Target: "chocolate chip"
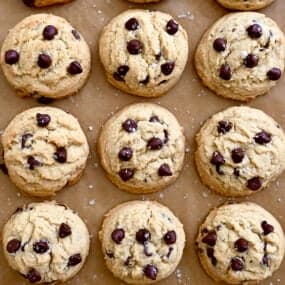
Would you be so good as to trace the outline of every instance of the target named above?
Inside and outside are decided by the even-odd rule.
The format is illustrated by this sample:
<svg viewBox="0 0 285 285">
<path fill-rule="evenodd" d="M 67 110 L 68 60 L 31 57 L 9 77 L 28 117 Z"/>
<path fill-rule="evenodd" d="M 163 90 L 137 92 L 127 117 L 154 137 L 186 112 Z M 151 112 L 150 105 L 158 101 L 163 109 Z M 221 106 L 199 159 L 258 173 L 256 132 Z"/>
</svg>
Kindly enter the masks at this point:
<svg viewBox="0 0 285 285">
<path fill-rule="evenodd" d="M 81 38 L 79 32 L 76 30 L 74 29 L 71 31 L 73 35 L 76 40 L 80 40 Z"/>
<path fill-rule="evenodd" d="M 152 138 L 149 140 L 148 139 L 147 147 L 148 149 L 153 150 L 158 150 L 162 148 L 163 146 L 163 142 L 160 138 L 154 137 Z"/>
<path fill-rule="evenodd" d="M 269 267 L 269 259 L 267 254 L 265 254 L 262 259 L 262 264 L 268 267 Z"/>
<path fill-rule="evenodd" d="M 6 175 L 8 175 L 8 170 L 5 164 L 3 162 L 1 165 L 0 163 L 0 168 L 2 172 Z"/>
<path fill-rule="evenodd" d="M 125 28 L 130 31 L 133 31 L 138 29 L 139 25 L 139 23 L 137 19 L 135 18 L 130 18 L 125 24 Z"/>
<path fill-rule="evenodd" d="M 155 59 L 158 61 L 159 61 L 162 55 L 162 54 L 160 51 L 159 53 L 155 55 Z"/>
<path fill-rule="evenodd" d="M 36 270 L 32 268 L 33 269 L 30 269 L 27 275 L 26 274 L 26 278 L 32 283 L 35 283 L 41 281 L 41 277 L 40 273 Z"/>
<path fill-rule="evenodd" d="M 138 40 L 134 40 L 136 39 L 129 41 L 127 44 L 127 49 L 130 54 L 135 55 L 142 53 L 143 48 L 143 44 Z"/>
<path fill-rule="evenodd" d="M 228 132 L 232 129 L 232 123 L 228 121 L 219 121 L 218 124 L 217 129 L 219 134 L 220 133 L 224 134 Z"/>
<path fill-rule="evenodd" d="M 58 33 L 58 31 L 56 27 L 52 25 L 49 25 L 45 27 L 43 31 L 43 38 L 46 40 L 53 40 L 54 38 Z"/>
<path fill-rule="evenodd" d="M 125 237 L 125 233 L 123 229 L 119 228 L 121 229 L 116 229 L 112 232 L 111 237 L 113 241 L 117 244 L 120 244 L 124 238 Z"/>
<path fill-rule="evenodd" d="M 135 132 L 137 129 L 137 124 L 134 120 L 130 119 L 127 119 L 122 125 L 123 129 L 129 133 Z"/>
<path fill-rule="evenodd" d="M 46 54 L 41 54 L 38 56 L 38 60 L 37 63 L 39 67 L 45 69 L 50 67 L 52 63 L 52 60 L 50 56 Z"/>
<path fill-rule="evenodd" d="M 217 265 L 217 260 L 215 256 L 214 255 L 214 249 L 209 247 L 207 249 L 207 255 L 211 260 L 212 265 L 215 266 Z"/>
<path fill-rule="evenodd" d="M 232 150 L 231 155 L 232 159 L 234 162 L 235 163 L 241 163 L 244 158 L 245 154 L 245 151 L 241 148 L 236 148 Z"/>
<path fill-rule="evenodd" d="M 134 175 L 134 169 L 128 168 L 124 168 L 120 170 L 119 173 L 120 178 L 125 182 L 131 179 Z"/>
<path fill-rule="evenodd" d="M 15 214 L 23 212 L 23 208 L 21 207 L 17 207 L 13 214 Z"/>
<path fill-rule="evenodd" d="M 281 73 L 281 70 L 278 68 L 275 67 L 271 69 L 267 72 L 267 77 L 269 80 L 276 81 L 280 79 L 282 71 Z"/>
<path fill-rule="evenodd" d="M 147 244 L 148 243 L 144 243 L 144 254 L 149 257 L 153 255 L 149 250 L 149 248 Z"/>
<path fill-rule="evenodd" d="M 70 226 L 65 223 L 63 223 L 60 225 L 59 232 L 59 236 L 60 238 L 64 238 L 71 235 L 72 233 Z"/>
<path fill-rule="evenodd" d="M 48 104 L 52 103 L 54 100 L 55 99 L 51 98 L 42 96 L 38 98 L 37 101 L 38 103 L 47 105 Z"/>
<path fill-rule="evenodd" d="M 167 176 L 172 176 L 173 174 L 168 164 L 165 163 L 161 165 L 158 170 L 158 175 L 162 177 Z"/>
<path fill-rule="evenodd" d="M 149 119 L 149 122 L 160 122 L 159 118 L 157 118 L 159 117 L 155 115 L 153 116 Z"/>
<path fill-rule="evenodd" d="M 241 238 L 237 240 L 234 245 L 235 249 L 239 252 L 244 252 L 248 250 L 249 246 L 249 245 L 248 241 L 242 238 Z"/>
<path fill-rule="evenodd" d="M 259 61 L 259 57 L 256 55 L 252 54 L 248 54 L 246 58 L 245 58 L 243 62 L 246 67 L 251 68 L 255 67 L 257 66 Z"/>
<path fill-rule="evenodd" d="M 232 75 L 231 69 L 229 65 L 227 64 L 222 64 L 220 68 L 220 71 L 219 75 L 221 79 L 222 77 L 222 79 L 227 81 L 231 79 Z"/>
<path fill-rule="evenodd" d="M 168 231 L 164 236 L 164 240 L 167 245 L 170 245 L 175 243 L 176 241 L 176 232 L 174 231 Z"/>
<path fill-rule="evenodd" d="M 67 69 L 67 72 L 71 75 L 75 75 L 80 74 L 84 71 L 83 70 L 80 63 L 78 61 L 74 61 L 72 62 L 71 62 Z"/>
<path fill-rule="evenodd" d="M 15 253 L 20 249 L 21 245 L 21 241 L 17 239 L 13 239 L 11 240 L 7 243 L 7 244 L 6 248 L 7 252 L 11 253 Z"/>
<path fill-rule="evenodd" d="M 43 114 L 37 113 L 36 115 L 37 125 L 40 127 L 45 127 L 50 123 L 51 119 L 51 117 L 47 114 Z"/>
<path fill-rule="evenodd" d="M 156 280 L 157 274 L 158 274 L 158 270 L 157 267 L 156 267 L 153 265 L 149 264 L 145 266 L 143 271 L 144 271 L 145 276 L 150 279 L 152 280 Z"/>
<path fill-rule="evenodd" d="M 165 145 L 169 140 L 169 135 L 167 130 L 164 130 L 164 141 L 163 141 Z"/>
<path fill-rule="evenodd" d="M 262 35 L 262 27 L 258 24 L 254 24 L 252 25 L 247 28 L 247 32 L 250 38 L 251 37 L 252 39 L 256 39 L 261 37 Z"/>
<path fill-rule="evenodd" d="M 80 253 L 76 254 L 75 254 L 69 257 L 68 264 L 66 265 L 71 266 L 75 266 L 82 262 L 82 258 Z"/>
<path fill-rule="evenodd" d="M 234 169 L 233 174 L 237 177 L 241 176 L 240 175 L 240 173 L 239 169 L 235 168 Z"/>
<path fill-rule="evenodd" d="M 27 133 L 23 135 L 21 139 L 21 147 L 22 149 L 25 148 L 27 140 L 32 137 L 33 137 L 33 135 L 29 133 Z"/>
<path fill-rule="evenodd" d="M 233 271 L 242 271 L 244 267 L 244 265 L 241 259 L 236 257 L 234 258 L 232 258 L 231 261 L 231 267 Z"/>
<path fill-rule="evenodd" d="M 265 221 L 264 220 L 261 224 L 263 230 L 263 234 L 266 235 L 270 234 L 270 233 L 274 232 L 274 227 L 270 224 L 269 224 Z"/>
<path fill-rule="evenodd" d="M 108 250 L 106 251 L 106 255 L 110 258 L 114 258 L 114 253 Z"/>
<path fill-rule="evenodd" d="M 122 77 L 124 77 L 127 73 L 129 71 L 129 67 L 126 65 L 122 65 L 117 68 L 117 73 Z"/>
<path fill-rule="evenodd" d="M 167 253 L 166 257 L 169 258 L 173 250 L 173 247 L 169 247 L 168 253 Z"/>
<path fill-rule="evenodd" d="M 254 177 L 248 180 L 247 183 L 247 188 L 248 188 L 253 191 L 257 191 L 258 190 L 262 187 L 262 183 L 260 177 L 256 176 L 258 177 Z"/>
<path fill-rule="evenodd" d="M 18 52 L 15 50 L 8 50 L 7 52 L 6 50 L 5 57 L 5 62 L 10 65 L 16 64 L 19 60 L 20 57 Z"/>
<path fill-rule="evenodd" d="M 166 76 L 171 74 L 175 66 L 175 62 L 171 61 L 172 62 L 167 62 L 161 65 L 161 71 L 165 76 L 166 74 Z"/>
<path fill-rule="evenodd" d="M 179 28 L 179 24 L 177 23 L 172 19 L 168 21 L 166 26 L 166 30 L 168 34 L 173 35 L 176 33 L 177 33 L 177 32 Z"/>
<path fill-rule="evenodd" d="M 27 161 L 30 170 L 34 170 L 36 168 L 34 167 L 42 166 L 42 163 L 36 159 L 32 156 L 28 156 Z"/>
<path fill-rule="evenodd" d="M 206 236 L 202 239 L 202 242 L 210 246 L 215 246 L 217 240 L 217 236 L 216 231 L 212 230 L 213 231 L 209 231 Z"/>
<path fill-rule="evenodd" d="M 210 160 L 211 164 L 212 164 L 216 166 L 220 166 L 224 164 L 225 162 L 224 157 L 219 153 L 221 152 L 215 151 L 212 155 L 211 162 Z"/>
<path fill-rule="evenodd" d="M 129 266 L 132 258 L 131 256 L 128 256 L 125 262 L 124 263 L 125 266 Z"/>
<path fill-rule="evenodd" d="M 260 131 L 262 132 L 257 133 L 254 138 L 255 142 L 262 145 L 266 144 L 270 142 L 271 142 L 271 134 L 268 133 L 264 131 Z"/>
<path fill-rule="evenodd" d="M 36 253 L 41 254 L 42 254 L 48 251 L 49 250 L 49 246 L 47 241 L 44 241 L 42 240 L 33 244 L 33 249 Z"/>
<path fill-rule="evenodd" d="M 151 240 L 151 233 L 146 229 L 139 229 L 136 233 L 136 238 L 137 242 L 141 243 L 142 244 L 143 244 Z"/>
<path fill-rule="evenodd" d="M 57 147 L 56 152 L 54 154 L 54 158 L 57 162 L 61 163 L 65 163 L 67 160 L 67 151 L 65 147 Z"/>
<path fill-rule="evenodd" d="M 214 41 L 213 46 L 213 47 L 216 51 L 221 52 L 226 50 L 227 45 L 227 41 L 223 38 L 218 38 Z"/>
<path fill-rule="evenodd" d="M 145 79 L 139 82 L 142 84 L 146 85 L 150 82 L 149 81 L 150 78 L 148 74 Z"/>
<path fill-rule="evenodd" d="M 119 159 L 123 161 L 128 161 L 132 158 L 133 152 L 131 148 L 129 147 L 125 147 L 121 149 L 118 155 Z"/>
</svg>

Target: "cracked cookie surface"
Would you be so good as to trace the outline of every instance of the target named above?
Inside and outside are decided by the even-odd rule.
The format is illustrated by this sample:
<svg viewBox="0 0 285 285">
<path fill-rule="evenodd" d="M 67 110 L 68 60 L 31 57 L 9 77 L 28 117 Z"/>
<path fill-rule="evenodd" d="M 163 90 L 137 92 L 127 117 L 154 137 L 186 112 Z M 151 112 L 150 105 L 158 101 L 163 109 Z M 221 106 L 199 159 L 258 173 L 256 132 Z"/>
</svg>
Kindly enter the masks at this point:
<svg viewBox="0 0 285 285">
<path fill-rule="evenodd" d="M 185 146 L 185 139 L 182 128 L 175 117 L 166 109 L 155 104 L 147 103 L 139 103 L 125 107 L 109 119 L 103 127 L 98 142 L 98 151 L 102 165 L 111 181 L 121 189 L 135 193 L 147 193 L 159 190 L 174 182 L 179 175 L 183 165 Z"/>
<path fill-rule="evenodd" d="M 67 3 L 72 1 L 74 0 L 22 0 L 24 4 L 30 7 L 44 7 L 58 4 L 62 4 Z"/>
<path fill-rule="evenodd" d="M 129 284 L 149 284 L 163 279 L 170 275 L 176 268 L 182 256 L 185 243 L 185 234 L 181 223 L 168 208 L 156 202 L 144 201 L 134 201 L 125 203 L 119 205 L 106 214 L 99 236 L 102 244 L 102 248 L 107 267 L 117 277 Z"/>
<path fill-rule="evenodd" d="M 45 202 L 43 203 L 32 203 L 22 208 L 18 208 L 4 227 L 3 232 L 3 250 L 6 258 L 10 266 L 21 274 L 32 283 L 41 283 L 57 281 L 65 281 L 77 274 L 82 267 L 89 252 L 89 235 L 87 227 L 78 215 L 64 205 L 56 204 L 56 202 Z"/>
<path fill-rule="evenodd" d="M 219 3 L 226 8 L 237 10 L 255 10 L 263 8 L 271 4 L 274 0 L 217 0 L 218 4 Z"/>
<path fill-rule="evenodd" d="M 247 101 L 267 92 L 273 87 L 280 78 L 284 69 L 285 49 L 285 41 L 284 34 L 273 20 L 260 13 L 253 12 L 230 13 L 217 21 L 204 35 L 197 48 L 195 55 L 195 63 L 197 72 L 205 85 L 219 95 L 236 100 Z"/>
<path fill-rule="evenodd" d="M 37 97 L 41 96 L 53 98 L 59 98 L 74 94 L 83 86 L 89 74 L 91 61 L 89 48 L 87 44 L 80 33 L 71 26 L 65 19 L 49 14 L 38 14 L 27 17 L 10 30 L 3 44 L 1 51 L 1 65 L 5 76 L 9 83 L 15 88 L 18 95 L 23 96 L 32 96 Z"/>
<path fill-rule="evenodd" d="M 260 110 L 248 107 L 232 107 L 218 113 L 208 119 L 196 136 L 197 148 L 195 155 L 195 159 L 198 171 L 203 183 L 212 189 L 223 195 L 230 196 L 241 196 L 250 195 L 266 187 L 282 173 L 285 167 L 285 135 L 281 127 L 270 117 Z"/>
<path fill-rule="evenodd" d="M 261 207 L 253 203 L 234 204 L 224 205 L 211 211 L 200 228 L 196 243 L 198 248 L 198 252 L 202 265 L 207 273 L 218 282 L 224 281 L 229 284 L 244 284 L 247 282 L 251 284 L 255 284 L 269 277 L 279 268 L 284 256 L 285 241 L 283 231 L 279 223 L 271 214 Z"/>
<path fill-rule="evenodd" d="M 128 10 L 115 17 L 104 29 L 101 36 L 99 45 L 100 57 L 106 72 L 107 77 L 110 83 L 119 89 L 138 96 L 151 97 L 159 96 L 167 92 L 179 79 L 186 65 L 188 54 L 188 44 L 187 33 L 180 24 L 169 15 L 158 11 L 138 10 Z"/>
<path fill-rule="evenodd" d="M 36 107 L 27 110 L 17 115 L 10 123 L 5 130 L 2 136 L 2 141 L 4 152 L 4 158 L 11 180 L 22 190 L 30 195 L 39 196 L 51 196 L 68 184 L 73 184 L 78 181 L 85 167 L 89 151 L 89 147 L 85 136 L 76 118 L 58 108 L 46 107 Z"/>
</svg>

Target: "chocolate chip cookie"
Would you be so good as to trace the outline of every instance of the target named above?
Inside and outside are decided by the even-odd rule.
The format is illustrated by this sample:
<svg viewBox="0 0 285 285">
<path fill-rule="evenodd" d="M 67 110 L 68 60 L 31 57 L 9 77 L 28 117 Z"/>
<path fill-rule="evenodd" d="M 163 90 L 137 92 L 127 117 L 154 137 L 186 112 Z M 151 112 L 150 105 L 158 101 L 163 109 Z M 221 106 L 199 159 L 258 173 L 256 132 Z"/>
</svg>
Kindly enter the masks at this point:
<svg viewBox="0 0 285 285">
<path fill-rule="evenodd" d="M 257 10 L 265 7 L 271 4 L 274 0 L 217 0 L 218 4 L 219 3 L 226 8 L 232 9 L 235 10 Z"/>
<path fill-rule="evenodd" d="M 180 77 L 186 65 L 188 54 L 188 46 L 187 33 L 179 23 L 169 15 L 158 11 L 138 10 L 128 10 L 115 17 L 104 29 L 101 36 L 99 45 L 100 57 L 106 72 L 107 77 L 110 83 L 116 87 L 124 91 L 138 96 L 151 97 L 159 96 L 167 92 L 170 88 L 174 86 Z"/>
<path fill-rule="evenodd" d="M 205 85 L 219 95 L 237 100 L 247 101 L 267 92 L 274 86 L 280 78 L 284 70 L 285 48 L 285 41 L 284 34 L 273 20 L 260 13 L 252 12 L 241 12 L 228 14 L 220 19 L 206 32 L 197 48 L 195 56 L 195 63 L 198 74 Z"/>
<path fill-rule="evenodd" d="M 73 1 L 71 0 L 22 0 L 24 4 L 30 7 L 44 7 L 58 4 L 62 4 L 67 3 Z"/>
<path fill-rule="evenodd" d="M 56 204 L 55 202 L 45 202 L 43 203 L 33 203 L 17 209 L 5 226 L 3 230 L 3 252 L 10 266 L 17 271 L 32 283 L 49 283 L 59 281 L 63 282 L 69 279 L 78 273 L 82 267 L 89 252 L 89 235 L 87 227 L 81 219 L 75 212 L 63 205 Z"/>
<path fill-rule="evenodd" d="M 111 181 L 121 189 L 135 193 L 147 193 L 159 190 L 174 182 L 178 177 L 182 168 L 183 164 L 185 148 L 185 139 L 182 128 L 174 116 L 168 110 L 155 104 L 147 103 L 139 103 L 125 107 L 109 119 L 103 128 L 98 141 L 98 151 L 102 165 Z"/>
<path fill-rule="evenodd" d="M 1 51 L 1 65 L 5 76 L 9 83 L 15 88 L 18 95 L 25 96 L 59 98 L 74 94 L 83 86 L 87 79 L 90 69 L 91 60 L 89 47 L 80 33 L 71 26 L 65 19 L 49 14 L 36 14 L 26 18 L 10 30 L 3 44 Z"/>
<path fill-rule="evenodd" d="M 174 214 L 166 207 L 156 202 L 144 201 L 133 201 L 119 205 L 106 214 L 99 236 L 102 244 L 102 248 L 107 267 L 118 278 L 129 284 L 150 284 L 168 277 L 176 268 L 182 256 L 185 243 L 185 235 L 182 224 Z"/>
<path fill-rule="evenodd" d="M 4 152 L 4 158 L 11 180 L 22 190 L 30 195 L 39 196 L 49 196 L 53 195 L 67 184 L 71 185 L 77 182 L 81 176 L 85 167 L 89 151 L 89 147 L 85 136 L 76 118 L 57 108 L 45 107 L 35 107 L 27 110 L 17 115 L 10 123 L 5 130 L 2 136 L 2 141 Z"/>
<path fill-rule="evenodd" d="M 285 167 L 285 135 L 280 125 L 262 111 L 248 107 L 233 107 L 216 114 L 205 123 L 197 135 L 196 139 L 198 147 L 195 156 L 197 168 L 203 183 L 212 189 L 223 195 L 230 196 L 241 196 L 250 195 L 266 187 L 282 173 Z"/>
<path fill-rule="evenodd" d="M 201 263 L 205 270 L 215 281 L 219 282 L 223 281 L 229 284 L 256 284 L 269 277 L 279 268 L 284 256 L 285 241 L 283 231 L 279 223 L 271 214 L 261 207 L 253 203 L 242 203 L 222 206 L 211 211 L 205 221 L 200 227 L 198 237 L 196 242 Z"/>
</svg>

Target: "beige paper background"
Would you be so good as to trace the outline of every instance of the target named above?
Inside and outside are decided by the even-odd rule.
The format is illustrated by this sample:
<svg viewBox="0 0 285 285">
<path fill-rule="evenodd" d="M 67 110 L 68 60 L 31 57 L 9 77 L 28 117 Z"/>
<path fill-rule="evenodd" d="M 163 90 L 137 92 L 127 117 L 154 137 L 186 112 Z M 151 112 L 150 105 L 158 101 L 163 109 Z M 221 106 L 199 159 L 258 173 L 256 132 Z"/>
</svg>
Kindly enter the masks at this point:
<svg viewBox="0 0 285 285">
<path fill-rule="evenodd" d="M 111 273 L 105 267 L 97 236 L 103 215 L 106 211 L 121 202 L 137 199 L 143 199 L 143 195 L 133 195 L 120 191 L 107 180 L 102 169 L 98 163 L 98 158 L 94 147 L 101 125 L 115 111 L 129 103 L 143 101 L 143 99 L 119 92 L 107 83 L 99 60 L 97 44 L 100 30 L 114 16 L 130 7 L 139 7 L 159 10 L 167 12 L 178 18 L 189 34 L 190 55 L 188 64 L 180 82 L 166 96 L 148 101 L 160 103 L 170 109 L 184 126 L 187 139 L 187 147 L 191 149 L 186 155 L 184 170 L 176 183 L 165 190 L 145 197 L 147 199 L 157 200 L 171 208 L 184 224 L 187 237 L 187 243 L 182 261 L 178 268 L 180 272 L 157 284 L 172 285 L 178 284 L 197 285 L 215 284 L 202 270 L 194 249 L 194 241 L 199 224 L 211 208 L 224 202 L 226 199 L 212 193 L 200 183 L 193 162 L 193 153 L 195 149 L 194 137 L 201 123 L 212 114 L 225 108 L 240 103 L 218 97 L 206 89 L 197 78 L 193 66 L 193 52 L 204 30 L 227 11 L 219 6 L 214 0 L 163 0 L 160 4 L 146 5 L 133 5 L 124 0 L 77 0 L 67 5 L 37 10 L 24 6 L 21 0 L 0 0 L 0 43 L 2 44 L 7 31 L 23 18 L 33 13 L 42 12 L 50 12 L 66 18 L 82 33 L 92 49 L 92 72 L 88 82 L 78 95 L 50 104 L 61 108 L 77 116 L 88 138 L 91 149 L 91 154 L 86 171 L 80 182 L 72 188 L 66 188 L 56 195 L 56 199 L 75 209 L 86 222 L 92 237 L 90 256 L 81 272 L 66 284 L 75 285 L 85 285 L 90 284 L 103 285 L 124 284 L 120 280 L 113 278 Z M 17 98 L 0 72 L 0 129 L 3 130 L 8 123 L 17 113 L 30 107 L 38 105 L 33 99 Z M 260 204 L 274 214 L 285 228 L 284 206 L 285 196 L 285 172 L 276 183 L 264 191 L 246 199 Z M 23 204 L 37 199 L 20 194 L 16 188 L 2 172 L 0 172 L 0 229 L 15 209 Z M 254 100 L 249 105 L 262 109 L 272 116 L 285 128 L 285 75 L 278 85 L 267 95 Z M 0 249 L 0 285 L 23 285 L 28 283 L 9 268 Z M 273 17 L 285 32 L 285 1 L 277 0 L 272 6 L 262 11 L 268 15 Z M 274 277 L 261 284 L 285 284 L 285 261 Z M 91 200 L 95 200 L 95 206 L 88 205 Z"/>
</svg>

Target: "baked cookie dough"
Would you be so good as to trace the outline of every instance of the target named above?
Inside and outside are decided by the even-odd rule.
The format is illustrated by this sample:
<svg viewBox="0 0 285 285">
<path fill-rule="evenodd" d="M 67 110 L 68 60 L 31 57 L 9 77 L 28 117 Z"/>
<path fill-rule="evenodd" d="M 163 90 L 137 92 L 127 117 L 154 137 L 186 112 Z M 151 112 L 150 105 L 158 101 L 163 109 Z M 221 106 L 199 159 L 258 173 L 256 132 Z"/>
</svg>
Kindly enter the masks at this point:
<svg viewBox="0 0 285 285">
<path fill-rule="evenodd" d="M 279 267 L 283 259 L 285 243 L 283 231 L 279 223 L 271 214 L 261 207 L 253 203 L 241 203 L 222 206 L 211 211 L 205 221 L 200 227 L 197 242 L 198 252 L 202 265 L 207 273 L 217 282 L 225 282 L 229 284 L 256 284 L 272 275 Z"/>
<path fill-rule="evenodd" d="M 228 196 L 241 196 L 250 195 L 266 187 L 280 175 L 285 167 L 285 135 L 279 124 L 263 112 L 259 110 L 248 107 L 232 107 L 216 114 L 207 121 L 196 136 L 197 148 L 195 155 L 195 159 L 198 171 L 203 183 L 220 194 Z"/>
<path fill-rule="evenodd" d="M 100 57 L 110 83 L 119 89 L 138 96 L 151 97 L 159 96 L 165 93 L 176 84 L 184 69 L 188 58 L 188 44 L 187 33 L 180 24 L 169 15 L 158 11 L 138 10 L 127 10 L 116 17 L 106 26 L 102 32 L 99 44 Z"/>
<path fill-rule="evenodd" d="M 62 4 L 67 3 L 73 1 L 71 0 L 22 0 L 24 4 L 30 7 L 44 7 L 58 4 Z"/>
<path fill-rule="evenodd" d="M 84 170 L 89 152 L 89 147 L 85 136 L 76 118 L 69 114 L 59 109 L 50 107 L 35 107 L 27 110 L 17 115 L 9 124 L 2 135 L 2 141 L 4 152 L 4 158 L 11 180 L 22 190 L 30 195 L 39 196 L 49 196 L 53 195 L 67 184 L 71 185 L 77 182 L 80 178 Z"/>
<path fill-rule="evenodd" d="M 119 205 L 106 214 L 99 236 L 102 244 L 102 248 L 107 267 L 116 277 L 130 284 L 150 284 L 168 277 L 176 268 L 182 256 L 185 243 L 185 235 L 182 224 L 168 208 L 156 202 L 146 201 L 133 201 L 125 203 Z"/>
<path fill-rule="evenodd" d="M 87 227 L 81 219 L 75 212 L 63 205 L 57 204 L 54 202 L 45 202 L 43 203 L 33 203 L 18 209 L 12 216 L 3 229 L 3 252 L 10 266 L 26 278 L 32 283 L 47 283 L 59 281 L 63 282 L 69 279 L 78 273 L 82 267 L 89 252 L 89 235 Z"/>
<path fill-rule="evenodd" d="M 178 177 L 182 168 L 183 164 L 185 149 L 185 139 L 182 128 L 175 117 L 166 109 L 155 104 L 147 103 L 139 103 L 125 107 L 109 119 L 103 127 L 98 142 L 98 151 L 102 165 L 111 181 L 121 189 L 135 193 L 147 193 L 159 190 L 174 182 Z"/>
<path fill-rule="evenodd" d="M 257 10 L 265 7 L 271 4 L 274 0 L 217 0 L 218 4 L 219 3 L 226 8 L 232 9 L 235 10 Z"/>
<path fill-rule="evenodd" d="M 273 87 L 280 78 L 284 69 L 285 51 L 285 40 L 284 35 L 275 22 L 271 19 L 262 14 L 254 12 L 240 12 L 226 15 L 220 19 L 206 32 L 197 48 L 195 56 L 195 61 L 196 69 L 204 84 L 216 93 L 224 97 L 243 101 L 247 101 L 267 92 Z"/>
<path fill-rule="evenodd" d="M 89 47 L 80 33 L 71 26 L 65 19 L 49 14 L 36 14 L 26 18 L 10 30 L 3 44 L 1 51 L 1 65 L 5 76 L 8 81 L 15 89 L 19 96 L 25 96 L 59 98 L 74 94 L 83 86 L 86 81 L 90 71 L 91 59 Z"/>
</svg>

